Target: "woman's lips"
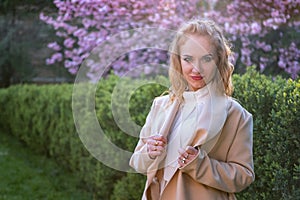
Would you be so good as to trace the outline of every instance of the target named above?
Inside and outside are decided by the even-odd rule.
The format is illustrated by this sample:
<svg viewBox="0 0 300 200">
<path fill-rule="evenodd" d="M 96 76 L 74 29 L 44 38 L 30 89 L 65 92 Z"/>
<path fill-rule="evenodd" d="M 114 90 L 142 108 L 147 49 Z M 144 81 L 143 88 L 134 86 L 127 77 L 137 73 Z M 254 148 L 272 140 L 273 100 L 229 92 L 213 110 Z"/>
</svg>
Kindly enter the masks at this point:
<svg viewBox="0 0 300 200">
<path fill-rule="evenodd" d="M 204 78 L 202 76 L 198 75 L 196 76 L 192 76 L 190 77 L 194 80 L 202 80 Z"/>
</svg>

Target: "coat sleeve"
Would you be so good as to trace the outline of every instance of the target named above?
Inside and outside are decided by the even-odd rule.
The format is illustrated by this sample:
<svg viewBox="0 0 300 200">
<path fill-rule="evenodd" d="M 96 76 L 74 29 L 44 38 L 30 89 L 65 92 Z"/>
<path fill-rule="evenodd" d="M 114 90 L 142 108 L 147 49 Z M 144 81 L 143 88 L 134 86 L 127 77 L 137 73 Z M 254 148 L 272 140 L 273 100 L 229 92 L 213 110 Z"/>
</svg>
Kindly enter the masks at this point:
<svg viewBox="0 0 300 200">
<path fill-rule="evenodd" d="M 253 158 L 252 149 L 253 141 L 252 137 L 253 133 L 253 121 L 252 116 L 249 112 L 244 111 L 240 117 L 234 138 L 230 148 L 229 148 L 226 161 L 221 161 L 211 158 L 204 150 L 200 149 L 197 156 L 187 165 L 181 168 L 182 172 L 186 173 L 192 177 L 195 180 L 200 183 L 216 189 L 231 193 L 238 192 L 244 189 L 251 184 L 254 180 L 255 175 L 254 173 Z"/>
<path fill-rule="evenodd" d="M 147 116 L 146 121 L 140 132 L 140 138 L 135 149 L 133 154 L 129 162 L 130 166 L 138 172 L 143 174 L 147 173 L 148 168 L 154 160 L 149 157 L 147 150 L 147 146 L 145 136 L 151 136 L 152 131 L 151 128 L 152 119 L 153 119 L 155 111 L 155 103 L 156 101 L 154 100 L 151 107 L 150 111 Z"/>
</svg>

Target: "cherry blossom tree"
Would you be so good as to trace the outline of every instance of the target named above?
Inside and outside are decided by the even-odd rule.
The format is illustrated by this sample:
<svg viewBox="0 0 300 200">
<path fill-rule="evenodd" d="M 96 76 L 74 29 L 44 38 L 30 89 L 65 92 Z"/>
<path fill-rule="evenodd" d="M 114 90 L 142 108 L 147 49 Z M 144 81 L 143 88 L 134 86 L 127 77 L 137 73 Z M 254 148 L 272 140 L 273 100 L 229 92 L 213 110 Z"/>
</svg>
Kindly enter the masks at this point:
<svg viewBox="0 0 300 200">
<path fill-rule="evenodd" d="M 62 61 L 71 74 L 76 74 L 80 65 L 89 55 L 92 49 L 110 39 L 112 35 L 117 34 L 125 30 L 149 27 L 161 27 L 175 29 L 184 21 L 193 17 L 206 17 L 211 18 L 224 27 L 225 32 L 233 43 L 237 68 L 256 64 L 261 71 L 275 71 L 281 69 L 288 73 L 291 77 L 296 78 L 300 71 L 299 60 L 300 55 L 299 44 L 300 21 L 299 16 L 300 4 L 298 0 L 277 0 L 255 1 L 247 0 L 215 1 L 201 1 L 151 0 L 147 1 L 125 0 L 53 0 L 58 10 L 57 15 L 53 16 L 41 12 L 40 19 L 52 26 L 61 40 L 50 43 L 48 47 L 54 50 L 53 55 L 46 60 L 47 65 Z M 141 49 L 141 50 L 129 52 L 117 58 L 109 67 L 117 74 L 122 75 L 136 66 L 146 63 L 165 63 L 167 59 L 167 52 L 160 49 Z M 92 66 L 87 74 L 92 79 L 97 68 Z M 107 49 L 103 53 L 104 57 L 117 49 Z M 153 69 L 145 69 L 143 73 L 152 73 Z M 157 39 L 153 34 L 153 38 L 149 38 L 150 42 Z M 127 43 L 128 47 L 133 43 Z"/>
<path fill-rule="evenodd" d="M 220 24 L 223 24 L 225 32 L 229 35 L 231 40 L 236 46 L 235 50 L 237 61 L 245 66 L 256 64 L 263 73 L 266 70 L 275 72 L 274 71 L 281 69 L 288 73 L 292 78 L 296 78 L 300 71 L 300 48 L 299 50 L 300 42 L 299 38 L 300 36 L 300 0 L 267 0 L 263 1 L 241 0 L 243 1 L 233 0 L 226 5 L 225 10 L 215 10 L 205 13 L 204 16 L 207 17 L 212 18 Z"/>
<path fill-rule="evenodd" d="M 189 17 L 186 12 L 191 15 L 196 5 L 193 1 L 177 3 L 174 1 L 159 1 L 155 0 L 143 1 L 137 1 L 133 0 L 129 1 L 123 0 L 114 1 L 108 0 L 54 0 L 54 3 L 58 9 L 58 15 L 54 17 L 48 16 L 41 12 L 40 18 L 56 30 L 56 35 L 62 39 L 62 42 L 54 41 L 47 46 L 55 51 L 53 55 L 45 61 L 48 65 L 57 62 L 63 62 L 65 67 L 73 74 L 76 74 L 79 66 L 89 55 L 90 51 L 94 48 L 110 38 L 112 35 L 117 34 L 125 30 L 154 26 L 157 27 L 167 27 L 171 24 L 174 26 L 178 25 L 182 20 Z M 142 64 L 148 62 L 166 62 L 166 51 L 149 49 L 145 49 L 140 51 L 129 52 L 128 54 L 120 56 L 111 66 L 115 73 L 120 74 L 129 70 L 134 66 L 138 64 Z M 107 52 L 102 52 L 104 56 L 115 50 L 107 48 Z M 93 69 L 88 75 L 93 77 Z M 124 44 L 129 46 L 132 44 Z"/>
</svg>

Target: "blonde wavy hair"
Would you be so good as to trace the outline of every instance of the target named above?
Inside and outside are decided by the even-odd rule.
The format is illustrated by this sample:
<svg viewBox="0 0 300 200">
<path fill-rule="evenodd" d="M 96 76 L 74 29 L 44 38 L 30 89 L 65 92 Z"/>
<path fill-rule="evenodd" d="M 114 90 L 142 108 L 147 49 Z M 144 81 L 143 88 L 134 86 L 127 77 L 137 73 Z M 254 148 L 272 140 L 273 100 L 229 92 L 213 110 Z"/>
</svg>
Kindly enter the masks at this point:
<svg viewBox="0 0 300 200">
<path fill-rule="evenodd" d="M 177 32 L 170 46 L 169 52 L 171 53 L 170 58 L 170 63 L 169 76 L 171 85 L 170 92 L 171 101 L 172 100 L 177 97 L 181 101 L 183 100 L 182 95 L 187 87 L 187 83 L 183 76 L 181 64 L 180 59 L 180 48 L 184 43 L 186 41 L 187 35 L 208 36 L 212 45 L 214 46 L 216 53 L 217 58 L 216 61 L 217 68 L 219 72 L 219 78 L 216 79 L 219 88 L 222 88 L 222 90 L 227 96 L 231 96 L 233 91 L 232 78 L 232 73 L 234 69 L 233 65 L 230 61 L 229 57 L 232 53 L 228 42 L 224 36 L 221 29 L 214 21 L 207 19 L 193 19 L 188 21 L 181 26 Z"/>
</svg>

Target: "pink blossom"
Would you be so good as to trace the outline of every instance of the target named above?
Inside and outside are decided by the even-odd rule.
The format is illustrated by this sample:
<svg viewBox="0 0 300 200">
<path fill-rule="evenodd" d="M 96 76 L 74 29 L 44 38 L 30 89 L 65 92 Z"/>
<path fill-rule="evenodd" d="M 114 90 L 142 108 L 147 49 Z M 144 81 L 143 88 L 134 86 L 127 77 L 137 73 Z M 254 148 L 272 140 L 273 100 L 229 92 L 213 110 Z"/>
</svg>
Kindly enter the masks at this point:
<svg viewBox="0 0 300 200">
<path fill-rule="evenodd" d="M 60 51 L 61 49 L 61 48 L 58 44 L 57 42 L 51 42 L 53 43 L 49 43 L 47 46 L 47 47 L 56 51 Z"/>
<path fill-rule="evenodd" d="M 56 53 L 52 55 L 51 59 L 55 62 L 61 62 L 63 58 L 63 57 L 61 53 Z"/>
<path fill-rule="evenodd" d="M 58 37 L 68 37 L 68 34 L 64 32 L 60 31 L 57 31 L 56 34 Z"/>
<path fill-rule="evenodd" d="M 46 59 L 46 64 L 49 65 L 51 65 L 55 63 L 55 61 L 53 59 L 49 58 Z"/>
<path fill-rule="evenodd" d="M 265 51 L 268 52 L 272 50 L 272 49 L 271 45 L 265 45 L 261 48 Z"/>
<path fill-rule="evenodd" d="M 266 66 L 264 63 L 260 63 L 259 68 L 260 66 L 260 71 L 263 72 L 265 70 Z"/>
<path fill-rule="evenodd" d="M 96 46 L 110 40 L 114 35 L 126 30 L 149 27 L 163 27 L 175 29 L 185 20 L 195 17 L 205 17 L 213 19 L 224 28 L 225 34 L 235 46 L 234 53 L 237 66 L 257 64 L 263 70 L 268 67 L 281 67 L 292 76 L 299 71 L 299 42 L 289 36 L 291 30 L 300 31 L 299 10 L 300 2 L 289 0 L 283 1 L 275 0 L 257 1 L 235 0 L 228 1 L 227 6 L 223 7 L 224 1 L 219 0 L 209 1 L 207 7 L 196 0 L 183 1 L 167 0 L 138 1 L 134 0 L 129 1 L 123 0 L 53 0 L 58 10 L 57 17 L 50 17 L 41 12 L 40 19 L 54 28 L 57 36 L 61 38 L 62 43 L 50 42 L 47 46 L 55 51 L 45 62 L 51 64 L 64 60 L 65 67 L 69 69 L 70 73 L 76 73 L 78 68 L 83 61 Z M 126 57 L 121 57 L 109 65 L 109 69 L 114 69 L 116 74 L 123 74 L 139 65 L 147 63 L 164 63 L 168 58 L 163 51 L 150 51 L 145 49 L 137 52 L 130 52 Z M 137 38 L 130 35 L 126 37 L 127 44 L 114 43 L 113 47 L 108 45 L 105 52 L 101 52 L 102 57 L 108 58 L 112 52 L 117 53 L 123 48 L 144 48 L 139 46 L 135 46 Z M 95 81 L 96 76 L 91 75 L 98 70 L 104 70 L 95 62 L 90 68 L 89 77 Z M 156 41 L 160 39 L 154 35 L 144 40 L 147 42 Z M 144 69 L 144 73 L 152 73 L 158 69 L 151 67 Z M 278 66 L 274 66 L 273 60 L 278 60 Z M 279 38 L 272 39 L 271 35 L 279 35 Z M 62 46 L 67 47 L 62 50 Z"/>
<path fill-rule="evenodd" d="M 76 74 L 77 72 L 77 68 L 75 67 L 71 67 L 73 68 L 69 68 L 68 71 L 72 74 Z"/>
<path fill-rule="evenodd" d="M 86 35 L 87 33 L 88 32 L 84 29 L 82 28 L 77 30 L 72 34 L 76 37 L 82 37 Z"/>
<path fill-rule="evenodd" d="M 279 67 L 284 68 L 285 68 L 286 65 L 282 59 L 280 61 L 279 59 L 278 65 Z"/>
<path fill-rule="evenodd" d="M 256 34 L 257 34 L 261 31 L 261 27 L 257 22 L 253 22 L 251 25 L 251 34 L 255 35 Z"/>
<path fill-rule="evenodd" d="M 68 48 L 72 48 L 74 43 L 75 43 L 75 40 L 71 38 L 66 38 L 68 39 L 64 40 L 64 46 Z"/>
</svg>

